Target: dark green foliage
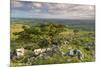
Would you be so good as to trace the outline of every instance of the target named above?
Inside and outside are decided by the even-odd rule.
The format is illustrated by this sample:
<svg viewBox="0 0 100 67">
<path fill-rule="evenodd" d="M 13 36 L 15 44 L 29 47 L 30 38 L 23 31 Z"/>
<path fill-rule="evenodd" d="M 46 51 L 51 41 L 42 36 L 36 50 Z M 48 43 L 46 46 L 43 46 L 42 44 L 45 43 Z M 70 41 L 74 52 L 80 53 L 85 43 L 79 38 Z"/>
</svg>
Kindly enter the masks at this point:
<svg viewBox="0 0 100 67">
<path fill-rule="evenodd" d="M 76 29 L 72 31 L 75 33 L 73 34 L 76 34 L 80 31 Z"/>
<path fill-rule="evenodd" d="M 39 41 L 38 44 L 40 48 L 48 47 L 49 46 L 49 42 L 45 39 L 43 39 Z"/>
</svg>

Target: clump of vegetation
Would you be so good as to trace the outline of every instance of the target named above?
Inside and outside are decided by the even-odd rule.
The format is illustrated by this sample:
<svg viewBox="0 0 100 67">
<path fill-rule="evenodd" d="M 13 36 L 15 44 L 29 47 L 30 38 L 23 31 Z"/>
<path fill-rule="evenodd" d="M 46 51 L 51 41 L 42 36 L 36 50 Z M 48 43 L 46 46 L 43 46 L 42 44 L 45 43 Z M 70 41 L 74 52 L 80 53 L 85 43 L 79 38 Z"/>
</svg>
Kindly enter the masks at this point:
<svg viewBox="0 0 100 67">
<path fill-rule="evenodd" d="M 24 55 L 25 56 L 23 56 L 19 58 L 15 58 L 11 59 L 11 65 L 30 65 L 47 64 L 53 64 L 66 63 L 70 63 L 90 61 L 94 61 L 95 58 L 93 57 L 95 52 L 95 44 L 92 44 L 93 41 L 94 43 L 95 37 L 92 35 L 95 35 L 93 31 L 92 32 L 76 29 L 67 28 L 69 27 L 67 26 L 62 24 L 46 23 L 37 24 L 33 25 L 32 24 L 30 25 L 26 24 L 22 23 L 24 24 L 18 24 L 16 23 L 11 25 L 11 52 L 13 52 L 18 48 L 19 48 L 23 47 L 26 51 Z M 36 49 L 40 49 L 52 47 L 54 45 L 56 45 L 58 48 L 59 49 L 58 52 L 53 52 L 53 54 L 50 54 L 50 51 L 49 54 L 51 55 L 46 54 L 46 56 L 45 57 L 41 56 L 42 57 L 38 56 L 35 56 L 34 54 L 34 50 Z M 84 55 L 84 59 L 82 60 L 78 59 L 75 55 L 74 57 L 68 56 L 63 56 L 62 52 L 63 53 L 65 53 L 69 51 L 69 47 L 71 49 L 77 49 L 81 51 Z M 18 27 L 19 26 L 21 27 Z"/>
</svg>

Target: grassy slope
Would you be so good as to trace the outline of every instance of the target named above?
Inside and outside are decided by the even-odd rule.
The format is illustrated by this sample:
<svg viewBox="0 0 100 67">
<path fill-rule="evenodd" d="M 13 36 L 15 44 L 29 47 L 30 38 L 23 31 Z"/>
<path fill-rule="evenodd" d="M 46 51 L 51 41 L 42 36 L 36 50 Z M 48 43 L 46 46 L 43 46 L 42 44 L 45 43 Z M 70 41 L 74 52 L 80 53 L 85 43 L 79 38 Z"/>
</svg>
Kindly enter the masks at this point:
<svg viewBox="0 0 100 67">
<path fill-rule="evenodd" d="M 75 57 L 71 58 L 72 57 L 63 57 L 60 59 L 61 56 L 55 55 L 54 56 L 47 59 L 48 60 L 43 60 L 39 59 L 34 62 L 34 64 L 45 64 L 58 63 L 67 63 L 65 62 L 69 63 L 65 60 L 68 59 L 66 60 L 71 59 L 71 62 L 82 62 Z M 15 24 L 11 24 L 11 39 L 12 41 L 15 37 L 16 38 L 12 33 L 17 32 L 23 31 L 22 27 L 23 25 L 24 24 L 19 24 L 13 23 Z M 79 46 L 79 49 L 84 53 L 85 57 L 84 61 L 92 61 L 93 60 L 91 54 L 91 52 L 90 51 L 86 52 L 86 50 L 83 50 L 85 49 L 81 46 Z M 80 30 L 80 33 L 79 31 L 78 36 L 82 36 L 80 38 L 86 41 L 92 41 L 91 38 L 90 38 L 86 36 L 88 33 L 89 32 Z M 69 45 L 65 44 L 62 44 L 61 48 L 60 46 L 61 51 L 65 52 L 69 49 L 67 48 L 77 48 L 77 44 L 75 45 L 74 43 L 74 46 L 71 42 Z M 63 37 L 69 36 L 73 36 L 73 29 L 69 28 L 71 29 L 67 29 L 67 31 L 63 32 L 62 31 L 59 35 Z M 94 33 L 94 32 L 93 31 L 93 33 Z M 93 51 L 94 51 L 94 50 L 93 49 Z M 33 61 L 32 60 L 32 62 L 33 62 Z M 54 62 L 53 63 L 53 61 L 54 61 Z M 56 63 L 56 61 L 57 61 L 57 62 Z"/>
</svg>

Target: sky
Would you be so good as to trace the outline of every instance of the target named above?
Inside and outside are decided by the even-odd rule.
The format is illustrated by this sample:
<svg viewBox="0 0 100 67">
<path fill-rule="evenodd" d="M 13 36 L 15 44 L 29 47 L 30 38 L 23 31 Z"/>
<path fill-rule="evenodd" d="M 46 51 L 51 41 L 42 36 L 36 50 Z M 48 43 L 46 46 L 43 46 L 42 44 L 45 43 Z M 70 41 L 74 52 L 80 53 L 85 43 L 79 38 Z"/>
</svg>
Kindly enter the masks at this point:
<svg viewBox="0 0 100 67">
<path fill-rule="evenodd" d="M 94 19 L 95 15 L 95 6 L 93 5 L 85 5 L 75 4 L 61 3 L 54 3 L 40 2 L 33 2 L 31 1 L 27 2 L 25 1 L 11 0 L 11 17 L 14 18 L 39 18 L 54 19 Z"/>
</svg>

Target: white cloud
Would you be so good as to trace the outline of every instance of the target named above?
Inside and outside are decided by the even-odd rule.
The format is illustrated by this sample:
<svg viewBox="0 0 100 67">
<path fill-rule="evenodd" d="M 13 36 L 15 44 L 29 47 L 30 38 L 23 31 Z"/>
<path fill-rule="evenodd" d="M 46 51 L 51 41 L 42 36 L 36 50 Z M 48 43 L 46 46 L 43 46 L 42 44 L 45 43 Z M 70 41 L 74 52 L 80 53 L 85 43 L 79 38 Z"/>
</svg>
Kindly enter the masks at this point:
<svg viewBox="0 0 100 67">
<path fill-rule="evenodd" d="M 20 1 L 16 0 L 11 0 L 11 3 L 12 7 L 22 7 L 23 5 Z"/>
<path fill-rule="evenodd" d="M 71 4 L 57 3 L 45 3 L 41 2 L 43 3 L 39 2 L 27 2 L 29 3 L 25 2 L 24 2 L 13 0 L 11 2 L 12 6 L 13 4 L 15 8 L 18 7 L 22 7 L 19 9 L 20 10 L 18 11 L 23 11 L 27 13 L 28 14 L 30 14 L 27 16 L 36 17 L 34 16 L 39 17 L 47 17 L 45 18 L 49 17 L 50 19 L 50 17 L 55 18 L 66 18 L 70 17 L 74 18 L 78 17 L 77 18 L 81 17 L 79 18 L 94 18 L 95 14 L 95 6 L 93 5 L 85 5 L 75 4 Z M 25 8 L 26 5 L 28 7 Z M 21 8 L 22 8 L 24 9 L 22 10 Z M 29 8 L 31 9 L 26 9 Z M 27 3 L 27 5 L 25 4 Z M 27 11 L 24 11 L 25 10 Z"/>
<path fill-rule="evenodd" d="M 33 6 L 36 7 L 42 7 L 42 4 L 40 3 L 33 3 Z"/>
<path fill-rule="evenodd" d="M 58 4 L 56 5 L 55 3 L 55 6 L 51 5 L 50 7 L 50 3 L 48 8 L 50 9 L 48 10 L 50 13 L 57 14 L 65 14 L 66 15 L 79 16 L 77 15 L 82 16 L 93 16 L 95 12 L 94 11 L 94 6 L 88 5 L 83 5 L 69 4 Z"/>
</svg>

